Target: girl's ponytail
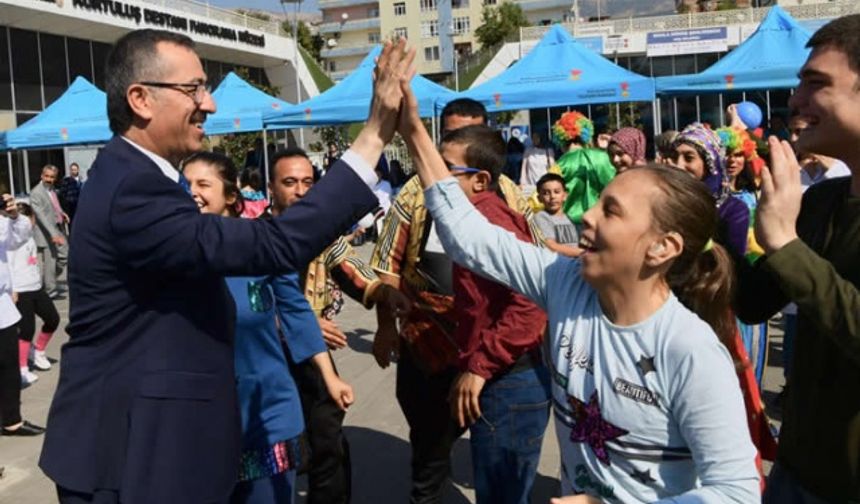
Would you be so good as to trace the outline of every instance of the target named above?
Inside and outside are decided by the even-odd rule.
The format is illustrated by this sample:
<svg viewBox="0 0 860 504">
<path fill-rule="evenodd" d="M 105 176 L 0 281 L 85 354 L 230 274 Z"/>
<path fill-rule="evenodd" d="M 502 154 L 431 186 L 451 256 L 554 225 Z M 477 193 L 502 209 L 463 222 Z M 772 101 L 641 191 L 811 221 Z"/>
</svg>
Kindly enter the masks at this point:
<svg viewBox="0 0 860 504">
<path fill-rule="evenodd" d="M 639 169 L 650 172 L 664 196 L 654 201 L 651 208 L 655 227 L 664 232 L 678 232 L 684 240 L 684 250 L 675 260 L 667 274 L 667 283 L 681 302 L 711 326 L 718 337 L 729 349 L 733 348 L 736 328 L 731 305 L 734 287 L 734 271 L 732 258 L 724 247 L 711 241 L 717 230 L 718 216 L 714 198 L 706 185 L 680 170 L 659 165 L 650 165 Z"/>
<path fill-rule="evenodd" d="M 732 259 L 724 246 L 714 243 L 695 258 L 686 275 L 676 275 L 670 285 L 681 302 L 711 326 L 718 337 L 728 348 L 732 348 L 735 336 L 736 326 L 731 308 L 734 286 L 734 268 Z"/>
</svg>

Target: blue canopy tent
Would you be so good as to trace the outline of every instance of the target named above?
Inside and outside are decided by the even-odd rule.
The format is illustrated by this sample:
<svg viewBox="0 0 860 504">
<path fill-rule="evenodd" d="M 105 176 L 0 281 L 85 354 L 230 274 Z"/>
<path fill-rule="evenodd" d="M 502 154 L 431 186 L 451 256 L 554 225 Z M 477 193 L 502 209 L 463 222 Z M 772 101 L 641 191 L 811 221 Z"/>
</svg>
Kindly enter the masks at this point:
<svg viewBox="0 0 860 504">
<path fill-rule="evenodd" d="M 467 97 L 483 103 L 489 112 L 575 105 L 640 101 L 652 101 L 655 96 L 653 80 L 622 68 L 578 42 L 560 25 L 554 25 L 531 51 L 504 72 L 482 84 L 460 93 L 456 97 Z"/>
<path fill-rule="evenodd" d="M 217 106 L 216 113 L 209 115 L 204 125 L 204 131 L 209 135 L 222 135 L 226 134 L 259 131 L 263 130 L 263 114 L 267 112 L 277 112 L 290 108 L 292 104 L 267 94 L 242 79 L 231 71 L 211 94 Z"/>
<path fill-rule="evenodd" d="M 0 133 L 0 150 L 32 149 L 54 147 L 79 144 L 94 144 L 107 142 L 112 136 L 109 126 L 105 93 L 100 90 L 80 75 L 63 94 L 42 112 L 15 129 Z"/>
<path fill-rule="evenodd" d="M 682 75 L 656 78 L 657 92 L 661 95 L 716 93 L 728 91 L 747 91 L 792 88 L 798 85 L 797 73 L 807 59 L 810 51 L 806 46 L 811 34 L 780 7 L 774 6 L 753 34 L 744 42 L 714 64 L 698 74 Z"/>
<path fill-rule="evenodd" d="M 263 121 L 266 129 L 329 125 L 362 122 L 367 120 L 373 91 L 372 74 L 375 64 L 375 59 L 381 52 L 381 46 L 377 46 L 363 59 L 358 68 L 336 85 L 317 96 L 281 111 L 271 111 L 263 115 Z M 434 104 L 439 100 L 447 98 L 451 99 L 455 96 L 454 92 L 417 74 L 411 83 L 419 103 L 421 117 L 434 116 Z"/>
<path fill-rule="evenodd" d="M 12 150 L 53 148 L 73 145 L 98 144 L 107 142 L 112 136 L 109 126 L 105 93 L 84 78 L 79 76 L 64 93 L 39 114 L 22 124 L 16 129 L 0 132 L 0 151 L 7 150 L 10 190 L 15 190 L 12 174 Z"/>
</svg>

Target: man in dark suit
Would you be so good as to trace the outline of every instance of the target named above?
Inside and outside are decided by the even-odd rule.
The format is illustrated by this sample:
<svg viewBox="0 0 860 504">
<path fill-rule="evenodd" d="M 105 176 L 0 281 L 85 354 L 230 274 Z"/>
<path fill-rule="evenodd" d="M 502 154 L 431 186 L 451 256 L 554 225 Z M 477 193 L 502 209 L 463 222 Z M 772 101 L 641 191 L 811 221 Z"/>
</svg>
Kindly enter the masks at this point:
<svg viewBox="0 0 860 504">
<path fill-rule="evenodd" d="M 77 162 L 72 162 L 69 166 L 69 171 L 67 176 L 62 179 L 58 186 L 58 191 L 60 198 L 60 202 L 63 209 L 69 217 L 69 227 L 71 228 L 73 222 L 78 200 L 83 183 L 80 174 L 80 168 Z"/>
<path fill-rule="evenodd" d="M 205 115 L 216 111 L 201 64 L 189 37 L 162 31 L 138 30 L 119 39 L 107 60 L 106 85 L 110 126 L 116 135 L 95 160 L 77 207 L 79 220 L 73 231 L 70 264 L 70 340 L 63 349 L 61 375 L 51 410 L 40 466 L 57 485 L 62 503 L 225 503 L 237 478 L 239 457 L 239 423 L 233 367 L 234 305 L 222 277 L 299 271 L 353 223 L 378 204 L 370 189 L 376 182 L 371 170 L 394 129 L 401 97 L 397 81 L 411 64 L 414 52 L 405 53 L 405 44 L 387 46 L 380 58 L 369 120 L 342 162 L 289 213 L 269 221 L 228 219 L 200 214 L 175 168 L 184 157 L 201 148 Z"/>
</svg>

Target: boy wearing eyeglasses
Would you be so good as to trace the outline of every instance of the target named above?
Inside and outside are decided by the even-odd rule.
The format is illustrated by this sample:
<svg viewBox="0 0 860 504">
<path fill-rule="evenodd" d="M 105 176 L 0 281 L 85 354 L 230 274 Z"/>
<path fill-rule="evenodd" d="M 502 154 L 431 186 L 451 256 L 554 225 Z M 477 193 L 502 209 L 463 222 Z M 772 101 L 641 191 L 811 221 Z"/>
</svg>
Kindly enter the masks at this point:
<svg viewBox="0 0 860 504">
<path fill-rule="evenodd" d="M 511 289 L 477 275 L 455 264 L 453 270 L 454 307 L 457 323 L 453 336 L 459 350 L 459 373 L 452 386 L 449 398 L 452 416 L 461 427 L 469 427 L 477 503 L 528 503 L 540 456 L 541 442 L 549 416 L 549 374 L 540 357 L 540 347 L 547 318 L 544 312 L 536 305 Z M 475 207 L 488 221 L 513 233 L 521 240 L 532 243 L 535 239 L 526 218 L 509 207 L 498 190 L 498 179 L 505 165 L 505 145 L 498 133 L 485 126 L 469 126 L 444 135 L 440 151 L 451 172 Z"/>
</svg>

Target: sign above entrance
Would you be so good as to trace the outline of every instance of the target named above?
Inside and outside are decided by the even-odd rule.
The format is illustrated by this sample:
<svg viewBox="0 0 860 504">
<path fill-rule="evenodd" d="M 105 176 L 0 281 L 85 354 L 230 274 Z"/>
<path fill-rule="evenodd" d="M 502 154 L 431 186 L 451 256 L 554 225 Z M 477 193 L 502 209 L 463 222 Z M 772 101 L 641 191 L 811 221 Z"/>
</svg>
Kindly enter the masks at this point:
<svg viewBox="0 0 860 504">
<path fill-rule="evenodd" d="M 658 32 L 648 32 L 647 37 L 647 57 L 716 52 L 723 52 L 728 50 L 728 32 L 726 26 L 716 28 L 708 28 Z"/>
<path fill-rule="evenodd" d="M 41 0 L 50 3 L 55 3 L 62 8 L 69 2 L 74 9 L 79 9 L 126 20 L 145 25 L 173 31 L 187 32 L 195 34 L 204 35 L 222 40 L 232 41 L 258 47 L 265 47 L 265 35 L 253 33 L 247 30 L 236 29 L 210 23 L 206 20 L 185 17 L 119 0 Z"/>
</svg>

